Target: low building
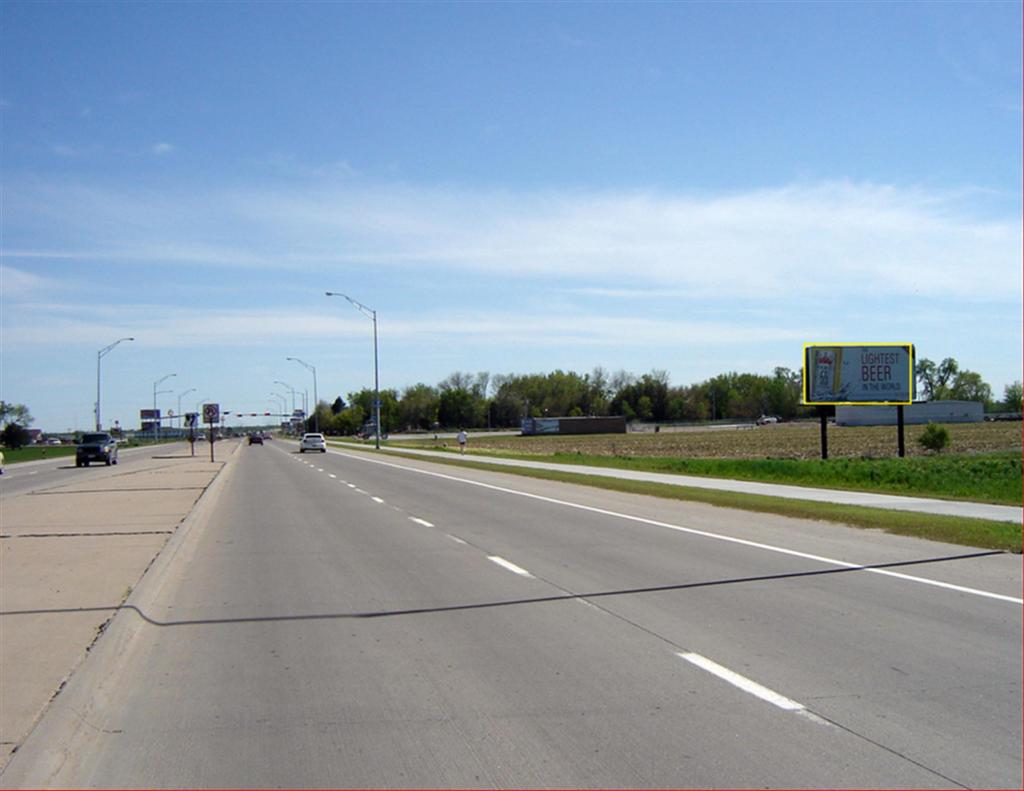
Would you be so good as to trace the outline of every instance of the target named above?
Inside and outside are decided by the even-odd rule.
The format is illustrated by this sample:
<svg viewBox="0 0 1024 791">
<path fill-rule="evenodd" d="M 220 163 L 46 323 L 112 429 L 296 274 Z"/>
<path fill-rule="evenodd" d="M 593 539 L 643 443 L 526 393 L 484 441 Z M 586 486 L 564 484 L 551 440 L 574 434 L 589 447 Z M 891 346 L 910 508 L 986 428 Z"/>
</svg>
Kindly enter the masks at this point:
<svg viewBox="0 0 1024 791">
<path fill-rule="evenodd" d="M 905 425 L 935 423 L 971 423 L 982 422 L 984 418 L 984 406 L 979 401 L 938 401 L 918 402 L 904 406 L 904 421 Z M 835 423 L 839 426 L 860 426 L 897 425 L 897 406 L 866 406 L 836 406 Z"/>
</svg>

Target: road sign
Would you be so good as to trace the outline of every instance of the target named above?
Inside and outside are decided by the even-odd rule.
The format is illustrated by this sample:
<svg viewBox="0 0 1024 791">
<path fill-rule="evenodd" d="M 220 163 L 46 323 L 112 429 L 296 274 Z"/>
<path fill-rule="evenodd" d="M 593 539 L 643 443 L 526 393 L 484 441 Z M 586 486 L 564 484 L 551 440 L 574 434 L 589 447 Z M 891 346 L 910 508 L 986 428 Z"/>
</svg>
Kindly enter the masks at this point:
<svg viewBox="0 0 1024 791">
<path fill-rule="evenodd" d="M 203 421 L 210 424 L 219 422 L 220 418 L 220 409 L 218 404 L 203 404 Z"/>
</svg>

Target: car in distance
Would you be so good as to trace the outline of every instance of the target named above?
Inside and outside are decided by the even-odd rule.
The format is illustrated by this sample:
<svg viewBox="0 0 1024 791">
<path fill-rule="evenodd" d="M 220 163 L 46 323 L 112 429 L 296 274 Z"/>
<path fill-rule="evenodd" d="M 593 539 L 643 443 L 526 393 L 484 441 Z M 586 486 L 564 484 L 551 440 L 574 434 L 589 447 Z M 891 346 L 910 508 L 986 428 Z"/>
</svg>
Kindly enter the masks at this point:
<svg viewBox="0 0 1024 791">
<path fill-rule="evenodd" d="M 305 433 L 300 442 L 300 454 L 308 450 L 313 451 L 318 450 L 324 453 L 326 452 L 326 442 L 323 434 L 319 433 Z"/>
<path fill-rule="evenodd" d="M 109 433 L 101 432 L 85 433 L 76 448 L 76 467 L 89 466 L 91 461 L 102 461 L 107 465 L 118 464 L 118 454 L 117 443 Z"/>
<path fill-rule="evenodd" d="M 248 443 L 250 446 L 256 444 L 263 445 L 263 436 L 259 433 L 253 433 L 248 436 Z"/>
<path fill-rule="evenodd" d="M 757 425 L 766 425 L 777 424 L 779 421 L 778 416 L 762 415 L 756 421 Z"/>
</svg>

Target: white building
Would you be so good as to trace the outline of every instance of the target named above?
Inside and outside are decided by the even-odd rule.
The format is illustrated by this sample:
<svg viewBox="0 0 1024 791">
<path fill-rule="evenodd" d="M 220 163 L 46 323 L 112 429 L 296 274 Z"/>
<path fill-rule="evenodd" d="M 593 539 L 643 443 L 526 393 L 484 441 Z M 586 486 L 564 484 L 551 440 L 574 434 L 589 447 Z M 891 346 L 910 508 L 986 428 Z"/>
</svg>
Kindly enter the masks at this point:
<svg viewBox="0 0 1024 791">
<path fill-rule="evenodd" d="M 980 401 L 939 401 L 917 402 L 904 407 L 904 424 L 949 423 L 969 423 L 982 422 L 984 418 L 984 407 Z M 836 406 L 835 425 L 846 426 L 897 425 L 897 406 Z"/>
</svg>

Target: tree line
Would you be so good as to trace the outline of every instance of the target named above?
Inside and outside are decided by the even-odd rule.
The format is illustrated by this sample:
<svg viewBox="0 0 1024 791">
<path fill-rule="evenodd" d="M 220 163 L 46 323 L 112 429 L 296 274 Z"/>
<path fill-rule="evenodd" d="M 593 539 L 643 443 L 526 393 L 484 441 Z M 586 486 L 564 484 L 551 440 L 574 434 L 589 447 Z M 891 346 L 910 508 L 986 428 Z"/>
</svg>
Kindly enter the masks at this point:
<svg viewBox="0 0 1024 791">
<path fill-rule="evenodd" d="M 722 420 L 754 420 L 765 414 L 786 420 L 814 416 L 813 408 L 802 405 L 802 372 L 777 366 L 771 375 L 729 372 L 692 385 L 672 386 L 665 370 L 654 370 L 640 376 L 621 370 L 611 373 L 598 366 L 588 374 L 558 370 L 548 373 L 491 375 L 487 372 L 454 372 L 435 386 L 419 383 L 400 391 L 393 389 L 380 391 L 382 431 L 428 431 L 443 428 L 481 429 L 518 427 L 524 417 L 561 417 L 622 415 L 631 420 L 659 422 L 692 422 Z M 954 399 L 982 401 L 988 409 L 1021 410 L 1021 382 L 1006 387 L 1003 403 L 993 403 L 991 388 L 976 373 L 961 369 L 955 360 L 948 358 L 937 364 L 924 358 L 918 362 L 915 373 L 920 383 L 918 394 L 924 400 Z M 374 393 L 370 388 L 349 394 L 347 403 L 340 395 L 332 403 L 320 402 L 317 416 L 320 429 L 330 434 L 349 435 L 372 429 Z"/>
</svg>

